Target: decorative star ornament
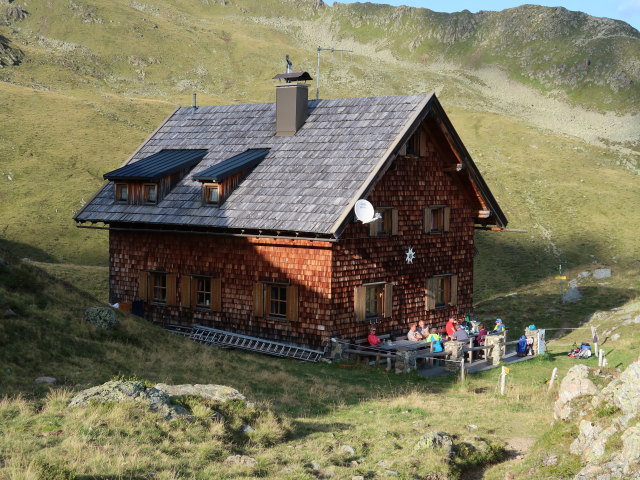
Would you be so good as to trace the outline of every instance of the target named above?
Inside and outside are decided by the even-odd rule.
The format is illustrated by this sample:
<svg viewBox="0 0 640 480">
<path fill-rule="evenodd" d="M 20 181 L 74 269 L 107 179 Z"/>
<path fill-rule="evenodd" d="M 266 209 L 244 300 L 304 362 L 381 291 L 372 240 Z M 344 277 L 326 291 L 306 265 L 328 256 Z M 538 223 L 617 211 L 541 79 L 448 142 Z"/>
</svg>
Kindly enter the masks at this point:
<svg viewBox="0 0 640 480">
<path fill-rule="evenodd" d="M 412 264 L 416 254 L 412 247 L 409 247 L 406 253 L 406 263 L 411 264 Z"/>
</svg>

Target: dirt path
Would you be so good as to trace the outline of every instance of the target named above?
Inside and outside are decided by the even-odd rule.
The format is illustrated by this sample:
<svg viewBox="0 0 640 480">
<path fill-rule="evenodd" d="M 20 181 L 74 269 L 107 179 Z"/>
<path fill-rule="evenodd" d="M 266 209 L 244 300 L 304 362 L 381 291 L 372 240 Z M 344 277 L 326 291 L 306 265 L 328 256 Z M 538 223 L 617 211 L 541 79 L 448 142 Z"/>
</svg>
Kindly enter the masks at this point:
<svg viewBox="0 0 640 480">
<path fill-rule="evenodd" d="M 520 462 L 522 459 L 533 445 L 536 439 L 529 437 L 514 437 L 506 440 L 506 444 L 507 458 L 504 462 Z M 485 478 L 485 473 L 493 466 L 486 466 L 488 467 L 467 472 L 462 476 L 461 480 L 481 480 Z"/>
</svg>

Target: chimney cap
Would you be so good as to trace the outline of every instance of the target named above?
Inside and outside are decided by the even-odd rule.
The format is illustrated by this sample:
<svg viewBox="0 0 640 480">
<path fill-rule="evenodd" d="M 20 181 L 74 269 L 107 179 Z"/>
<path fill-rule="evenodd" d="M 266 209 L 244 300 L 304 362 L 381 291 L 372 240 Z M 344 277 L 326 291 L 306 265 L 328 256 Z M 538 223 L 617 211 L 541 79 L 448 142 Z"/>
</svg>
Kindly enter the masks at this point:
<svg viewBox="0 0 640 480">
<path fill-rule="evenodd" d="M 283 73 L 275 75 L 272 79 L 284 79 L 288 83 L 296 81 L 300 81 L 313 80 L 308 72 L 293 72 L 289 73 Z"/>
</svg>

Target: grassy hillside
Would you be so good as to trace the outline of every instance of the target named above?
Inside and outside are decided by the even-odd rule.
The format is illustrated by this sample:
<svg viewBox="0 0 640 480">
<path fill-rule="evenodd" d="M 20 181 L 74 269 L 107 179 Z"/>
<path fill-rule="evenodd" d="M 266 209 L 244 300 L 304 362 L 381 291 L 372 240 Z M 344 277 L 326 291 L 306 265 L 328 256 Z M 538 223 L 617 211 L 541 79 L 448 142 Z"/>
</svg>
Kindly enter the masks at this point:
<svg viewBox="0 0 640 480">
<path fill-rule="evenodd" d="M 634 226 L 640 224 L 640 212 L 628 207 L 639 203 L 638 174 L 640 127 L 637 115 L 615 116 L 568 106 L 557 93 L 550 97 L 484 67 L 498 64 L 514 78 L 547 78 L 537 66 L 534 73 L 514 65 L 518 56 L 505 55 L 503 42 L 512 37 L 512 52 L 553 52 L 547 62 L 555 63 L 578 41 L 591 45 L 592 25 L 610 50 L 621 51 L 618 42 L 627 42 L 631 49 L 623 57 L 607 56 L 607 72 L 620 72 L 638 44 L 636 32 L 619 22 L 598 20 L 556 9 L 516 9 L 495 13 L 445 15 L 418 9 L 393 8 L 368 4 L 316 8 L 318 2 L 266 1 L 202 2 L 169 1 L 125 2 L 97 0 L 67 2 L 30 1 L 25 19 L 7 21 L 0 34 L 24 55 L 19 65 L 0 69 L 0 105 L 0 240 L 22 256 L 38 260 L 105 265 L 107 233 L 75 229 L 71 217 L 102 183 L 101 174 L 120 165 L 177 104 L 190 104 L 192 91 L 199 93 L 199 103 L 273 101 L 272 74 L 281 71 L 284 53 L 291 54 L 295 67 L 315 72 L 315 47 L 319 45 L 354 49 L 354 55 L 322 54 L 322 97 L 395 94 L 436 91 L 514 228 L 529 229 L 525 235 L 479 234 L 477 300 L 554 274 L 561 262 L 567 268 L 596 263 L 625 265 L 636 259 L 639 245 Z M 588 97 L 604 109 L 638 105 L 625 88 L 592 78 L 572 85 L 571 95 Z M 468 57 L 475 44 L 494 30 L 506 32 L 502 37 L 488 36 L 486 52 L 472 66 Z M 421 38 L 413 51 L 404 44 L 415 34 Z M 558 27 L 569 17 L 572 28 Z M 553 41 L 543 41 L 542 33 L 552 35 Z M 564 82 L 560 76 L 552 76 L 553 82 Z M 428 47 L 431 57 L 420 52 Z"/>
<path fill-rule="evenodd" d="M 12 395 L 0 401 L 0 478 L 27 480 L 122 478 L 143 479 L 278 478 L 312 479 L 332 471 L 335 479 L 361 475 L 367 478 L 427 478 L 433 480 L 473 478 L 503 479 L 508 471 L 518 480 L 530 479 L 533 467 L 538 479 L 572 479 L 580 465 L 567 451 L 566 437 L 576 432 L 561 424 L 548 430 L 556 390 L 548 391 L 547 383 L 552 369 L 557 366 L 561 377 L 576 361 L 565 357 L 571 342 L 589 340 L 589 331 L 577 331 L 550 343 L 550 355 L 511 366 L 506 396 L 498 395 L 498 369 L 470 376 L 463 385 L 456 377 L 426 378 L 388 373 L 382 369 L 349 362 L 309 364 L 202 346 L 163 331 L 131 315 L 118 313 L 119 325 L 112 331 L 100 330 L 82 321 L 82 309 L 98 302 L 85 288 L 101 293 L 105 290 L 85 282 L 89 270 L 54 266 L 51 275 L 2 251 L 9 265 L 0 268 L 0 382 L 0 395 Z M 621 326 L 640 314 L 637 292 L 640 273 L 637 266 L 602 281 L 586 278 L 582 285 L 586 301 L 563 307 L 556 300 L 551 282 L 519 291 L 508 297 L 487 302 L 482 312 L 494 315 L 492 308 L 511 312 L 508 325 L 516 331 L 535 318 L 547 327 L 576 324 L 588 315 L 593 319 L 583 326 L 597 325 L 612 368 L 623 368 L 639 355 L 637 333 Z M 201 404 L 190 404 L 196 420 L 168 422 L 141 406 L 116 404 L 78 409 L 66 407 L 74 392 L 116 377 L 145 379 L 148 383 L 221 383 L 238 389 L 256 404 L 248 410 L 238 409 L 225 412 L 225 422 L 215 421 Z M 449 463 L 443 450 L 420 449 L 419 442 L 427 432 L 445 432 L 453 437 L 455 454 Z M 230 466 L 223 461 L 233 454 L 249 455 L 258 462 L 255 466 Z M 55 388 L 35 383 L 36 376 L 51 375 L 59 380 Z M 559 464 L 540 467 L 541 459 L 553 453 L 560 455 Z M 533 454 L 523 460 L 507 452 L 530 448 Z M 241 423 L 249 423 L 255 430 L 248 436 L 240 435 Z M 543 320 L 534 311 L 554 307 Z M 601 308 L 614 308 L 614 313 L 595 313 Z M 340 449 L 344 444 L 353 448 L 354 453 Z M 97 269 L 94 276 L 104 276 L 104 269 Z M 616 341 L 611 338 L 614 332 L 622 335 Z M 471 444 L 486 446 L 474 451 Z M 7 316 L 7 306 L 16 314 Z"/>
</svg>

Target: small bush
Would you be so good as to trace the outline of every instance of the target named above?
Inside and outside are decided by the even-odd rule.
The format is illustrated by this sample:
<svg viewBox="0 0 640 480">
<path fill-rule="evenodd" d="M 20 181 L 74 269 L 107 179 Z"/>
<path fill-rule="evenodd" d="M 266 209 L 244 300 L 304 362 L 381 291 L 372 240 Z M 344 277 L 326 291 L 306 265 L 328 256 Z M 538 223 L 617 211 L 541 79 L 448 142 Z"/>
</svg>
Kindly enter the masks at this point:
<svg viewBox="0 0 640 480">
<path fill-rule="evenodd" d="M 38 473 L 38 478 L 41 480 L 76 480 L 76 475 L 72 471 L 61 465 L 47 462 L 43 460 L 38 460 L 35 465 Z"/>
<path fill-rule="evenodd" d="M 598 418 L 604 418 L 613 416 L 620 412 L 620 408 L 616 406 L 612 405 L 608 405 L 599 408 L 595 410 L 595 416 Z"/>
</svg>

